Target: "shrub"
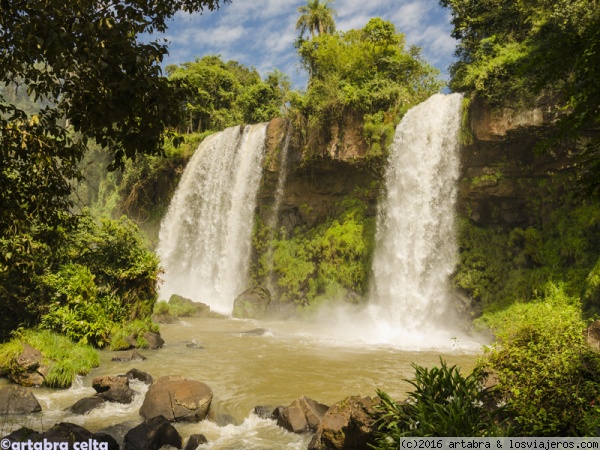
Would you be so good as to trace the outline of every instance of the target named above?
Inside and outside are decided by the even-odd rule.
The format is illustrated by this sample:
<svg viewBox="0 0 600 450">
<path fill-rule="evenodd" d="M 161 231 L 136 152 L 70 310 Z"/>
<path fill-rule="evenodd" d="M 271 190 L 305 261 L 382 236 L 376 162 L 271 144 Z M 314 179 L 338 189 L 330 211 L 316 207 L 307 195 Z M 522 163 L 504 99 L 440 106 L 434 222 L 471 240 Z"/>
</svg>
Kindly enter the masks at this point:
<svg viewBox="0 0 600 450">
<path fill-rule="evenodd" d="M 111 336 L 109 348 L 112 350 L 122 350 L 130 348 L 131 344 L 127 338 L 131 337 L 136 340 L 136 347 L 141 348 L 148 348 L 148 343 L 143 336 L 145 332 L 158 332 L 160 327 L 149 319 L 143 320 L 135 320 L 124 325 L 115 327 Z"/>
<path fill-rule="evenodd" d="M 407 401 L 400 405 L 383 392 L 377 391 L 381 401 L 378 418 L 377 449 L 398 449 L 400 436 L 487 436 L 500 435 L 495 419 L 497 408 L 489 408 L 489 393 L 482 386 L 482 372 L 477 370 L 466 377 L 462 376 L 459 369 L 455 366 L 448 367 L 446 363 L 440 359 L 441 366 L 429 369 L 413 364 L 415 371 L 415 380 L 406 380 L 416 389 L 409 393 Z"/>
<path fill-rule="evenodd" d="M 514 304 L 505 310 L 483 316 L 482 321 L 486 322 L 496 334 L 499 342 L 490 349 L 486 357 L 481 363 L 494 370 L 499 378 L 498 392 L 507 400 L 507 412 L 518 436 L 571 436 L 584 435 L 590 431 L 590 418 L 596 415 L 594 403 L 600 394 L 600 356 L 589 347 L 584 337 L 585 324 L 581 318 L 581 309 L 577 299 L 566 295 L 562 286 L 549 283 L 544 288 L 541 297 L 532 302 Z"/>
</svg>

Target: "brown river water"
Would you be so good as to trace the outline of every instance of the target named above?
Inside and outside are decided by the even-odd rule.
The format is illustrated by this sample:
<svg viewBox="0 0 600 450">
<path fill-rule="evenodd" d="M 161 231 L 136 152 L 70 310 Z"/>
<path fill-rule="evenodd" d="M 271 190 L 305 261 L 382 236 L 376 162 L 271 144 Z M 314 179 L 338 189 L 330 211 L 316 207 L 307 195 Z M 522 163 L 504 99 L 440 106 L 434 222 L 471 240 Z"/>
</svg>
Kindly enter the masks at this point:
<svg viewBox="0 0 600 450">
<path fill-rule="evenodd" d="M 174 324 L 161 325 L 161 333 L 166 342 L 163 348 L 155 351 L 141 350 L 147 361 L 112 362 L 111 358 L 118 352 L 101 351 L 101 365 L 89 375 L 78 379 L 73 387 L 67 390 L 35 389 L 35 394 L 44 410 L 35 416 L 0 418 L 0 434 L 4 435 L 14 429 L 25 426 L 42 431 L 61 421 L 73 422 L 94 431 L 105 430 L 122 436 L 126 431 L 141 422 L 139 411 L 147 387 L 136 381 L 131 386 L 140 393 L 131 405 L 106 404 L 85 416 L 75 416 L 63 410 L 81 398 L 95 394 L 90 384 L 94 376 L 122 374 L 134 367 L 158 377 L 166 375 L 179 375 L 207 383 L 214 392 L 212 412 L 231 416 L 236 424 L 220 426 L 208 420 L 192 424 L 175 424 L 184 440 L 191 434 L 203 433 L 210 443 L 198 448 L 242 450 L 306 449 L 312 435 L 295 435 L 277 427 L 273 421 L 258 418 L 252 412 L 256 405 L 287 405 L 300 396 L 304 395 L 329 405 L 352 395 L 376 396 L 376 389 L 383 389 L 395 398 L 402 399 L 411 387 L 404 379 L 413 377 L 412 363 L 429 367 L 438 364 L 441 356 L 449 363 L 458 365 L 465 375 L 474 367 L 478 352 L 477 345 L 467 345 L 455 338 L 440 350 L 412 351 L 388 344 L 369 344 L 360 338 L 360 328 L 340 338 L 327 324 L 297 321 L 259 322 L 246 320 L 189 318 Z M 262 334 L 244 334 L 260 328 Z"/>
</svg>

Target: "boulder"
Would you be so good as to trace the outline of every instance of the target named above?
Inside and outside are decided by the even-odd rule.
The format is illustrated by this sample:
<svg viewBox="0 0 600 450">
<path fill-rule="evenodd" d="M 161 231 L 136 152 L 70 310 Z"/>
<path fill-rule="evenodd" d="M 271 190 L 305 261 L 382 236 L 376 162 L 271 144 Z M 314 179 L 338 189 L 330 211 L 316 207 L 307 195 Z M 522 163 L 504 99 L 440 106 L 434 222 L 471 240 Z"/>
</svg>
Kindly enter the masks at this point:
<svg viewBox="0 0 600 450">
<path fill-rule="evenodd" d="M 123 375 L 119 375 L 117 376 L 101 376 L 93 378 L 92 382 L 92 386 L 97 393 L 105 392 L 111 389 L 127 387 L 129 386 L 129 381 L 127 377 Z"/>
<path fill-rule="evenodd" d="M 128 351 L 120 352 L 119 355 L 115 356 L 111 359 L 111 361 L 122 362 L 135 361 L 139 361 L 146 360 L 147 358 L 137 352 L 137 350 L 132 350 Z"/>
<path fill-rule="evenodd" d="M 302 396 L 283 409 L 278 411 L 277 424 L 291 432 L 297 433 L 301 433 L 307 430 L 316 431 L 324 415 L 329 407 L 304 396 Z"/>
<path fill-rule="evenodd" d="M 56 424 L 49 430 L 40 435 L 40 440 L 45 440 L 49 442 L 65 442 L 69 444 L 69 448 L 73 448 L 73 444 L 76 442 L 86 442 L 92 438 L 92 433 L 88 430 L 78 425 L 66 422 L 62 422 L 57 424 Z"/>
<path fill-rule="evenodd" d="M 17 386 L 7 386 L 9 387 L 0 388 L 0 416 L 4 416 L 8 414 L 23 415 L 41 411 L 41 406 L 31 390 L 28 388 Z"/>
<path fill-rule="evenodd" d="M 93 434 L 91 438 L 92 439 L 99 443 L 106 443 L 106 446 L 108 450 L 120 450 L 120 445 L 115 437 L 105 432 L 99 432 Z M 89 450 L 93 450 L 90 447 Z"/>
<path fill-rule="evenodd" d="M 172 294 L 170 298 L 168 303 L 172 306 L 180 309 L 179 313 L 174 315 L 185 317 L 210 317 L 211 315 L 210 306 L 204 303 L 200 302 L 195 302 L 191 300 L 176 294 Z"/>
<path fill-rule="evenodd" d="M 154 381 L 152 376 L 148 373 L 139 370 L 135 368 L 134 368 L 130 370 L 124 375 L 129 379 L 127 380 L 137 380 L 149 385 Z"/>
<path fill-rule="evenodd" d="M 241 293 L 234 301 L 233 316 L 237 318 L 244 318 L 259 319 L 265 316 L 271 303 L 271 293 L 267 288 L 260 286 L 255 286 Z"/>
<path fill-rule="evenodd" d="M 15 358 L 14 363 L 16 367 L 8 373 L 8 378 L 15 383 L 25 387 L 42 386 L 48 373 L 48 368 L 44 363 L 44 358 L 40 351 L 25 343 L 22 343 L 23 351 Z"/>
<path fill-rule="evenodd" d="M 144 339 L 148 342 L 148 348 L 152 350 L 154 350 L 162 348 L 164 344 L 164 340 L 161 337 L 159 333 L 151 332 L 145 332 L 143 335 Z"/>
<path fill-rule="evenodd" d="M 40 433 L 25 427 L 23 427 L 14 431 L 8 435 L 3 438 L 12 443 L 15 442 L 21 442 L 30 441 L 35 442 L 39 441 Z"/>
<path fill-rule="evenodd" d="M 369 397 L 362 398 L 355 396 L 346 399 L 331 406 L 324 416 L 315 434 L 308 447 L 309 450 L 329 450 L 333 449 L 358 450 L 369 448 L 369 444 L 374 444 L 374 416 L 376 406 L 379 402 L 379 397 L 374 400 Z"/>
<path fill-rule="evenodd" d="M 204 383 L 175 376 L 166 376 L 160 378 L 150 386 L 144 400 L 140 413 L 145 419 L 149 419 L 161 415 L 171 421 L 200 421 L 206 418 L 213 395 L 212 391 L 209 386 Z"/>
<path fill-rule="evenodd" d="M 189 438 L 184 448 L 184 450 L 196 450 L 198 446 L 204 444 L 208 443 L 208 441 L 204 435 L 200 434 L 192 434 Z"/>
<path fill-rule="evenodd" d="M 182 449 L 182 438 L 170 422 L 163 416 L 159 415 L 150 419 L 128 431 L 124 440 L 124 446 L 125 450 L 157 450 L 166 445 L 174 447 L 178 449 Z"/>
<path fill-rule="evenodd" d="M 269 331 L 268 329 L 264 328 L 256 328 L 247 331 L 241 332 L 238 334 L 241 336 L 262 336 L 268 333 Z"/>
<path fill-rule="evenodd" d="M 100 406 L 104 403 L 104 399 L 99 397 L 87 397 L 79 400 L 74 404 L 67 409 L 70 412 L 77 415 L 83 415 L 87 414 L 94 409 Z"/>
<path fill-rule="evenodd" d="M 276 409 L 270 406 L 259 405 L 259 406 L 254 407 L 253 411 L 256 416 L 263 419 L 276 419 L 275 413 Z"/>
<path fill-rule="evenodd" d="M 97 397 L 110 402 L 128 404 L 132 402 L 136 392 L 129 387 L 129 381 L 128 376 L 120 375 L 118 376 L 105 376 L 97 377 L 92 380 L 92 387 L 97 391 Z"/>
</svg>

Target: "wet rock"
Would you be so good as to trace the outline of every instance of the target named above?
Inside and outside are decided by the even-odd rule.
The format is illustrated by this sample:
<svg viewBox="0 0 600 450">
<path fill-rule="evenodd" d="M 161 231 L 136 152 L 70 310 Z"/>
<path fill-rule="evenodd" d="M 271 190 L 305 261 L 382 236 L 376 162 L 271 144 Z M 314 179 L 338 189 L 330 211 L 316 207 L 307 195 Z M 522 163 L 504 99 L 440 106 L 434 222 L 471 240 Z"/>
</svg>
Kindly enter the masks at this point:
<svg viewBox="0 0 600 450">
<path fill-rule="evenodd" d="M 137 352 L 137 350 L 131 350 L 129 351 L 121 352 L 119 355 L 115 356 L 111 359 L 111 361 L 122 362 L 135 361 L 139 361 L 146 360 L 147 358 Z"/>
<path fill-rule="evenodd" d="M 55 425 L 49 430 L 40 435 L 41 440 L 45 440 L 49 442 L 67 442 L 72 449 L 74 442 L 86 442 L 92 438 L 92 433 L 88 430 L 78 425 L 66 422 L 62 422 Z"/>
<path fill-rule="evenodd" d="M 178 449 L 182 449 L 182 439 L 178 432 L 164 416 L 159 415 L 148 420 L 132 429 L 125 435 L 124 444 L 125 450 L 157 450 L 166 445 L 172 446 Z"/>
<path fill-rule="evenodd" d="M 143 335 L 144 339 L 148 342 L 148 348 L 152 350 L 154 350 L 162 348 L 164 344 L 164 340 L 161 337 L 159 333 L 151 332 L 145 332 Z"/>
<path fill-rule="evenodd" d="M 257 329 L 247 330 L 249 331 L 240 332 L 239 335 L 244 336 L 262 336 L 268 333 L 269 331 L 268 329 L 262 328 L 255 328 Z"/>
<path fill-rule="evenodd" d="M 25 427 L 23 427 L 15 431 L 4 437 L 6 439 L 11 443 L 16 442 L 20 442 L 31 441 L 35 442 L 39 441 L 40 437 L 40 433 Z"/>
<path fill-rule="evenodd" d="M 41 406 L 31 390 L 28 388 L 17 386 L 7 386 L 9 387 L 0 388 L 0 416 L 11 414 L 19 415 L 28 414 L 41 411 Z"/>
<path fill-rule="evenodd" d="M 183 314 L 179 314 L 179 316 L 184 317 L 207 317 L 211 316 L 210 306 L 204 303 L 200 302 L 195 302 L 190 299 L 188 299 L 176 294 L 172 294 L 170 298 L 168 304 L 174 306 L 178 306 L 183 307 Z"/>
<path fill-rule="evenodd" d="M 120 446 L 116 438 L 110 434 L 103 432 L 93 433 L 91 439 L 99 443 L 107 443 L 107 450 L 120 450 Z M 91 448 L 88 450 L 92 450 Z"/>
<path fill-rule="evenodd" d="M 83 415 L 87 414 L 104 403 L 104 399 L 97 397 L 87 397 L 79 400 L 74 404 L 67 409 L 70 412 L 77 415 Z"/>
<path fill-rule="evenodd" d="M 171 421 L 200 421 L 205 419 L 207 415 L 213 395 L 212 391 L 209 386 L 204 383 L 175 376 L 168 376 L 160 378 L 150 386 L 139 413 L 146 419 L 161 415 Z"/>
<path fill-rule="evenodd" d="M 189 438 L 184 448 L 184 450 L 196 450 L 198 446 L 204 444 L 208 443 L 208 441 L 204 435 L 200 434 L 192 434 Z"/>
<path fill-rule="evenodd" d="M 260 418 L 265 419 L 276 419 L 275 412 L 278 410 L 270 406 L 266 406 L 260 405 L 254 408 L 254 414 Z M 276 415 L 279 416 L 279 413 Z"/>
<path fill-rule="evenodd" d="M 303 396 L 292 402 L 289 406 L 279 411 L 277 419 L 277 424 L 291 432 L 298 433 L 308 430 L 316 431 L 324 415 L 329 407 L 307 397 Z"/>
<path fill-rule="evenodd" d="M 117 388 L 128 387 L 129 385 L 129 381 L 127 377 L 123 375 L 116 376 L 101 376 L 93 378 L 92 382 L 92 386 L 97 393 L 105 392 L 111 389 Z"/>
<path fill-rule="evenodd" d="M 186 344 L 187 349 L 188 348 L 191 348 L 204 349 L 204 347 L 202 345 L 195 342 L 193 342 Z"/>
<path fill-rule="evenodd" d="M 97 396 L 103 400 L 115 403 L 128 404 L 132 403 L 135 396 L 135 391 L 128 387 L 122 388 L 116 388 L 97 394 Z"/>
<path fill-rule="evenodd" d="M 375 407 L 379 402 L 379 398 L 373 400 L 369 397 L 362 398 L 355 396 L 346 399 L 331 406 L 324 416 L 308 448 L 310 450 L 329 450 L 333 449 L 358 450 L 369 448 L 369 444 L 374 444 L 374 419 Z"/>
<path fill-rule="evenodd" d="M 118 376 L 103 376 L 94 378 L 92 382 L 92 387 L 97 391 L 97 397 L 110 402 L 128 404 L 132 402 L 136 392 L 129 387 L 129 380 L 127 376 L 120 375 Z"/>
<path fill-rule="evenodd" d="M 241 293 L 234 301 L 234 305 L 232 315 L 237 318 L 246 318 L 259 319 L 265 317 L 271 302 L 271 293 L 267 288 L 260 286 L 255 286 Z"/>
<path fill-rule="evenodd" d="M 22 343 L 23 351 L 15 358 L 14 363 L 16 367 L 7 374 L 9 379 L 13 382 L 22 386 L 28 387 L 37 386 L 42 386 L 48 373 L 48 367 L 42 363 L 44 359 L 40 351 L 25 343 Z"/>
<path fill-rule="evenodd" d="M 153 376 L 148 373 L 134 368 L 130 370 L 124 375 L 129 379 L 127 380 L 137 380 L 149 385 L 153 383 Z"/>
</svg>

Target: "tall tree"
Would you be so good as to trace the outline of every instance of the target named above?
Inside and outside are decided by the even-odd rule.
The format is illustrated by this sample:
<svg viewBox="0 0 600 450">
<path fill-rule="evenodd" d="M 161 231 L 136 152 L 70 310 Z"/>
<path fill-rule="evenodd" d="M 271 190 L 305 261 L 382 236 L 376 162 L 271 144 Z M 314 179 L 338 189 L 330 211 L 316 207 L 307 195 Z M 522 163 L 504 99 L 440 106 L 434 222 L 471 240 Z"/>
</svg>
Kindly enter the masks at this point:
<svg viewBox="0 0 600 450">
<path fill-rule="evenodd" d="M 0 307 L 5 316 L 18 321 L 39 315 L 38 305 L 42 303 L 35 292 L 36 279 L 54 263 L 67 228 L 75 224 L 70 212 L 72 180 L 81 176 L 77 165 L 83 156 L 88 140 L 95 141 L 112 152 L 112 167 L 121 167 L 125 158 L 141 153 L 160 154 L 166 128 L 180 122 L 181 89 L 161 75 L 160 63 L 167 52 L 165 40 L 141 41 L 139 35 L 165 32 L 168 20 L 178 11 L 192 12 L 218 8 L 220 0 L 0 0 L 0 85 L 9 88 L 0 90 L 0 226 Z M 45 105 L 37 111 L 30 110 L 6 93 L 24 89 L 33 100 L 44 100 Z"/>
<path fill-rule="evenodd" d="M 307 4 L 296 9 L 301 15 L 296 24 L 296 29 L 300 29 L 300 40 L 302 38 L 307 29 L 314 38 L 316 31 L 319 35 L 328 34 L 333 34 L 335 31 L 335 23 L 334 18 L 337 14 L 331 5 L 335 0 L 308 0 Z"/>
</svg>

